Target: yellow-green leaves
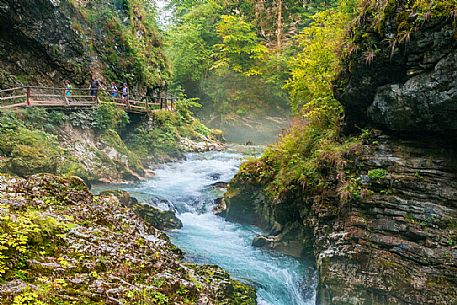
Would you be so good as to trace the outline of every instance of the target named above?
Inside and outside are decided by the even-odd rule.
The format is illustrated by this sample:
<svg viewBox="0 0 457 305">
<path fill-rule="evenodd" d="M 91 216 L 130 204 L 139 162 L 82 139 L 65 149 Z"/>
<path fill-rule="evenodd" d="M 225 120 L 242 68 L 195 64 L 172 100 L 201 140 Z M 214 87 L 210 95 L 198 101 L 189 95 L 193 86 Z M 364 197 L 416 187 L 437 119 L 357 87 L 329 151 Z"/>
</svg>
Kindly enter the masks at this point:
<svg viewBox="0 0 457 305">
<path fill-rule="evenodd" d="M 59 238 L 67 230 L 64 224 L 52 217 L 45 216 L 38 212 L 30 209 L 23 212 L 10 213 L 8 209 L 5 208 L 6 213 L 0 217 L 0 278 L 4 277 L 9 271 L 20 267 L 20 262 L 32 255 L 32 251 L 38 251 L 42 248 L 48 248 L 47 243 L 51 243 L 50 236 L 53 234 Z"/>
<path fill-rule="evenodd" d="M 220 22 L 217 26 L 217 33 L 222 42 L 213 46 L 216 60 L 211 69 L 228 68 L 244 74 L 248 76 L 261 74 L 261 69 L 260 64 L 262 64 L 265 58 L 268 53 L 268 49 L 264 45 L 260 43 L 252 24 L 246 21 L 242 17 L 223 15 Z"/>
<path fill-rule="evenodd" d="M 301 51 L 298 56 L 290 61 L 292 68 L 291 76 L 285 87 L 290 93 L 292 109 L 297 113 L 301 111 L 303 106 L 314 100 L 325 99 L 333 96 L 331 88 L 331 83 L 334 79 L 338 71 L 340 62 L 338 54 L 349 20 L 347 14 L 334 10 L 328 10 L 315 14 L 313 17 L 314 22 L 308 27 L 303 30 L 299 37 L 299 44 Z"/>
</svg>

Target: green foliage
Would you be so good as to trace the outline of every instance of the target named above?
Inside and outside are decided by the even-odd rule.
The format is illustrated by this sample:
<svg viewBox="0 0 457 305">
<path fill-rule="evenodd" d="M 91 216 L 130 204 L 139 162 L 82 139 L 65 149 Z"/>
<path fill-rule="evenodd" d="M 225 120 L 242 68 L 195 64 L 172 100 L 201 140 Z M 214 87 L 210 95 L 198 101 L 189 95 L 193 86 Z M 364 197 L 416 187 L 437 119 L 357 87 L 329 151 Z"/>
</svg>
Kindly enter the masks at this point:
<svg viewBox="0 0 457 305">
<path fill-rule="evenodd" d="M 217 26 L 217 33 L 222 42 L 214 45 L 216 61 L 213 66 L 212 69 L 225 68 L 229 68 L 234 71 L 242 73 L 248 76 L 253 75 L 261 74 L 259 66 L 265 59 L 268 52 L 267 48 L 261 44 L 257 36 L 253 25 L 245 21 L 242 17 L 223 15 L 220 22 Z"/>
<path fill-rule="evenodd" d="M 37 129 L 53 133 L 56 129 L 56 128 L 66 123 L 68 119 L 67 115 L 62 112 L 56 111 L 49 111 L 43 108 L 32 107 L 16 112 L 5 112 L 1 114 L 0 123 L 0 128 L 4 128 L 8 127 L 14 128 L 18 126 L 22 126 L 34 129 Z"/>
<path fill-rule="evenodd" d="M 127 146 L 142 158 L 151 158 L 155 157 L 160 160 L 179 157 L 182 155 L 180 144 L 181 139 L 187 138 L 199 141 L 212 139 L 212 131 L 203 124 L 199 120 L 192 117 L 189 108 L 200 105 L 192 99 L 182 99 L 177 103 L 178 111 L 176 113 L 164 111 L 151 114 L 149 126 L 141 127 L 137 129 L 131 134 L 127 140 Z"/>
<path fill-rule="evenodd" d="M 199 1 L 172 1 L 171 5 L 175 8 L 175 23 L 167 33 L 167 53 L 172 60 L 174 86 L 184 88 L 187 96 L 199 98 L 203 108 L 196 111 L 197 116 L 207 119 L 220 115 L 220 122 L 238 121 L 240 116 L 252 116 L 265 117 L 266 113 L 286 112 L 287 104 L 286 95 L 281 87 L 283 82 L 287 77 L 286 59 L 281 56 L 270 56 L 264 40 L 259 37 L 257 30 L 251 22 L 253 20 L 241 14 L 232 14 L 239 8 L 231 2 L 226 2 L 215 0 L 203 0 Z M 241 5 L 243 10 L 253 8 L 255 4 L 249 1 Z"/>
<path fill-rule="evenodd" d="M 8 214 L 8 206 L 0 206 L 3 212 L 0 216 L 0 278 L 7 278 L 13 275 L 15 270 L 27 268 L 25 261 L 36 254 L 41 251 L 54 251 L 68 227 L 54 218 L 45 216 L 33 210 L 27 210 L 24 212 L 17 212 L 14 218 Z"/>
<path fill-rule="evenodd" d="M 96 130 L 101 132 L 112 129 L 114 130 L 118 130 L 124 127 L 129 123 L 129 118 L 127 113 L 123 110 L 110 103 L 103 103 L 98 107 L 91 110 L 72 112 L 69 116 L 69 122 L 75 127 L 83 129 L 87 129 Z"/>
<path fill-rule="evenodd" d="M 428 23 L 433 24 L 440 19 L 442 21 L 447 20 L 452 21 L 453 26 L 456 26 L 455 18 L 457 15 L 457 0 L 445 1 L 413 0 L 409 1 L 401 1 L 385 0 L 383 1 L 364 1 L 359 7 L 359 15 L 356 19 L 351 30 L 351 39 L 348 43 L 344 51 L 345 57 L 350 57 L 356 55 L 360 58 L 364 59 L 367 64 L 371 64 L 375 58 L 381 54 L 384 50 L 388 50 L 385 55 L 392 57 L 398 47 L 407 44 L 415 33 Z"/>
<path fill-rule="evenodd" d="M 96 50 L 101 60 L 105 65 L 104 73 L 109 79 L 121 82 L 126 81 L 141 88 L 156 85 L 168 78 L 167 63 L 161 48 L 162 43 L 159 31 L 157 27 L 155 6 L 151 2 L 138 0 L 126 0 L 112 4 L 106 4 L 105 2 L 95 1 L 88 2 L 87 6 L 81 9 L 86 18 L 89 25 L 97 29 L 94 33 L 93 43 L 90 47 Z"/>
<path fill-rule="evenodd" d="M 328 185 L 331 177 L 339 177 L 340 183 L 340 194 L 343 201 L 348 199 L 362 196 L 362 189 L 357 178 L 346 172 L 346 156 L 352 154 L 358 154 L 361 140 L 357 138 L 343 138 L 340 134 L 340 124 L 342 113 L 342 107 L 333 96 L 331 84 L 338 72 L 340 63 L 338 52 L 341 45 L 349 18 L 348 13 L 333 9 L 314 14 L 313 21 L 299 36 L 300 53 L 290 61 L 292 68 L 291 76 L 285 87 L 290 93 L 293 110 L 303 116 L 292 127 L 277 143 L 269 147 L 259 160 L 250 161 L 242 165 L 240 176 L 251 181 L 266 183 L 270 194 L 273 198 L 280 198 L 292 190 L 311 192 L 321 190 Z"/>
<path fill-rule="evenodd" d="M 197 98 L 188 98 L 182 97 L 176 101 L 176 109 L 179 116 L 183 121 L 188 121 L 193 119 L 191 109 L 194 108 L 201 108 L 202 106 L 198 101 L 200 100 Z"/>
<path fill-rule="evenodd" d="M 0 116 L 0 153 L 9 158 L 7 163 L 4 166 L 7 170 L 12 171 L 19 175 L 24 176 L 39 172 L 56 172 L 60 164 L 63 153 L 58 144 L 57 137 L 40 130 L 28 128 L 19 120 L 10 114 L 5 116 Z"/>
<path fill-rule="evenodd" d="M 13 305 L 45 305 L 47 304 L 38 299 L 39 295 L 35 292 L 34 292 L 27 291 L 23 293 L 15 296 L 13 301 Z"/>
<path fill-rule="evenodd" d="M 291 76 L 285 87 L 289 91 L 291 98 L 290 102 L 293 110 L 298 113 L 304 105 L 314 100 L 323 99 L 329 99 L 333 97 L 331 86 L 332 82 L 337 74 L 340 62 L 337 50 L 340 48 L 346 29 L 349 20 L 347 14 L 334 10 L 329 10 L 318 13 L 312 17 L 314 21 L 306 28 L 302 32 L 299 37 L 299 44 L 301 51 L 297 57 L 292 59 L 290 63 L 292 67 Z"/>
<path fill-rule="evenodd" d="M 199 3 L 186 9 L 187 13 L 183 18 L 182 22 L 176 25 L 169 30 L 167 34 L 167 42 L 166 53 L 172 64 L 174 77 L 174 81 L 179 84 L 184 84 L 201 80 L 211 67 L 213 62 L 213 52 L 212 45 L 216 43 L 218 39 L 215 29 L 222 7 L 214 1 L 202 1 L 206 3 Z"/>
<path fill-rule="evenodd" d="M 128 146 L 142 158 L 153 157 L 151 156 L 163 157 L 167 155 L 172 157 L 176 157 L 180 155 L 179 149 L 177 141 L 178 137 L 177 122 L 177 117 L 173 114 L 169 112 L 161 112 L 153 114 L 152 119 L 152 126 L 148 128 L 143 127 L 138 129 L 131 135 L 127 141 Z"/>
<path fill-rule="evenodd" d="M 103 103 L 98 107 L 96 108 L 94 117 L 95 121 L 95 127 L 99 130 L 107 130 L 112 129 L 114 130 L 123 128 L 129 121 L 128 114 L 124 110 L 119 108 L 112 104 Z"/>
<path fill-rule="evenodd" d="M 386 178 L 388 174 L 387 170 L 383 169 L 375 169 L 368 171 L 367 175 L 371 180 L 376 181 L 382 180 Z"/>
<path fill-rule="evenodd" d="M 320 184 L 322 177 L 319 172 L 319 168 L 326 168 L 330 170 L 334 170 L 343 165 L 343 156 L 344 152 L 356 144 L 351 140 L 345 141 L 339 141 L 338 117 L 335 113 L 334 109 L 330 107 L 325 108 L 325 104 L 323 107 L 316 107 L 306 115 L 306 124 L 298 123 L 291 128 L 277 143 L 269 147 L 260 160 L 260 163 L 256 163 L 257 171 L 257 176 L 262 180 L 270 181 L 270 191 L 273 196 L 277 197 L 287 190 L 289 186 L 293 186 L 297 184 L 311 188 L 316 187 Z"/>
</svg>

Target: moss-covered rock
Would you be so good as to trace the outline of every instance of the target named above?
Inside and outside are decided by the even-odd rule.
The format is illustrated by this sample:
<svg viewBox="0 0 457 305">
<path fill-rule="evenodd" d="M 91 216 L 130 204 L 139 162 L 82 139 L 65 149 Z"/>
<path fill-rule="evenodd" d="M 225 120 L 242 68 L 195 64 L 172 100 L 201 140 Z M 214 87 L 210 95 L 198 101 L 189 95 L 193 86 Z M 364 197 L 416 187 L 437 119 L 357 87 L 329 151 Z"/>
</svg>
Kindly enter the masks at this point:
<svg viewBox="0 0 457 305">
<path fill-rule="evenodd" d="M 140 204 L 136 198 L 130 196 L 128 192 L 120 190 L 111 190 L 105 191 L 98 195 L 102 197 L 109 196 L 114 196 L 119 199 L 119 202 L 125 206 L 130 208 L 140 217 L 146 222 L 151 225 L 160 230 L 173 229 L 182 229 L 182 223 L 176 216 L 175 211 L 164 211 L 157 208 L 148 204 L 141 203 Z"/>
<path fill-rule="evenodd" d="M 62 178 L 50 175 L 33 176 L 25 180 L 0 175 L 0 298 L 3 304 L 149 304 L 255 304 L 255 290 L 249 286 L 231 279 L 226 272 L 215 266 L 198 266 L 181 263 L 182 253 L 171 243 L 165 234 L 145 222 L 130 208 L 120 202 L 132 202 L 125 194 L 116 194 L 121 196 L 92 196 L 82 180 L 78 178 Z"/>
<path fill-rule="evenodd" d="M 456 1 L 415 1 L 373 1 L 365 3 L 362 11 L 351 29 L 350 36 L 343 52 L 343 68 L 335 85 L 337 99 L 342 102 L 345 108 L 347 125 L 351 128 L 370 127 L 410 133 L 424 132 L 431 133 L 445 133 L 455 138 L 457 127 L 457 116 L 455 112 L 457 97 L 454 91 L 457 66 L 455 13 L 457 9 Z"/>
</svg>

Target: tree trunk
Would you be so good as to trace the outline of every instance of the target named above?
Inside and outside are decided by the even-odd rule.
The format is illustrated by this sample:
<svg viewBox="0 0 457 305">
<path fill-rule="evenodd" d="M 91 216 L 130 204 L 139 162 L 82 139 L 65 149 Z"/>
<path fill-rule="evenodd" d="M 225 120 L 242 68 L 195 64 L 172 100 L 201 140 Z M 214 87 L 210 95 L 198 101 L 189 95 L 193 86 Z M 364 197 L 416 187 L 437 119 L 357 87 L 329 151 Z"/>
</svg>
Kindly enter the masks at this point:
<svg viewBox="0 0 457 305">
<path fill-rule="evenodd" d="M 277 0 L 277 42 L 277 46 L 278 54 L 282 49 L 282 40 L 283 26 L 282 7 L 282 0 Z"/>
</svg>

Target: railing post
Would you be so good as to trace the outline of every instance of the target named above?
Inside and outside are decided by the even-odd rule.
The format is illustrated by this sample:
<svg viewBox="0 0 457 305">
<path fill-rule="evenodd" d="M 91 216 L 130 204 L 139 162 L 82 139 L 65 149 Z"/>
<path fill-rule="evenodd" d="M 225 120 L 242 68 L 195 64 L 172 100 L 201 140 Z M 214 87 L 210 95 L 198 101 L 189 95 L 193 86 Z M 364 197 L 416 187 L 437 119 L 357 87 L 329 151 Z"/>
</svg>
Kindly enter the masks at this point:
<svg viewBox="0 0 457 305">
<path fill-rule="evenodd" d="M 147 112 L 149 110 L 149 106 L 148 99 L 147 97 L 145 100 L 145 108 Z"/>
<path fill-rule="evenodd" d="M 27 92 L 26 95 L 26 102 L 27 106 L 32 106 L 31 95 L 31 89 L 30 87 L 26 87 Z"/>
</svg>

